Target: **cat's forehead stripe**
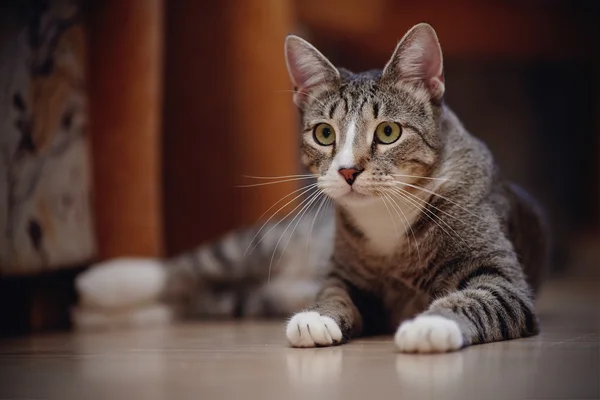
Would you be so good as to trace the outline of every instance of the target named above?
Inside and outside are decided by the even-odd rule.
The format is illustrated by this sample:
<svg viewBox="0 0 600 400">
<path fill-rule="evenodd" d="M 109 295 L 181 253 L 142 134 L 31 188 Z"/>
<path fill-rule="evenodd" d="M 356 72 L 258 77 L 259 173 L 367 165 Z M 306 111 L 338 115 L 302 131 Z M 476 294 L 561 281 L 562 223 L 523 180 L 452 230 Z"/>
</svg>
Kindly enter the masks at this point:
<svg viewBox="0 0 600 400">
<path fill-rule="evenodd" d="M 352 119 L 349 123 L 347 127 L 345 136 L 341 150 L 337 157 L 337 166 L 340 168 L 346 168 L 354 166 L 354 158 L 353 149 L 356 135 L 357 131 L 356 120 Z"/>
<path fill-rule="evenodd" d="M 334 118 L 334 114 L 337 108 L 338 104 L 337 102 L 333 102 L 330 106 L 329 115 L 329 119 L 333 119 Z"/>
<path fill-rule="evenodd" d="M 379 114 L 379 107 L 380 107 L 378 102 L 374 102 L 373 105 L 373 115 L 374 119 L 377 119 Z"/>
</svg>

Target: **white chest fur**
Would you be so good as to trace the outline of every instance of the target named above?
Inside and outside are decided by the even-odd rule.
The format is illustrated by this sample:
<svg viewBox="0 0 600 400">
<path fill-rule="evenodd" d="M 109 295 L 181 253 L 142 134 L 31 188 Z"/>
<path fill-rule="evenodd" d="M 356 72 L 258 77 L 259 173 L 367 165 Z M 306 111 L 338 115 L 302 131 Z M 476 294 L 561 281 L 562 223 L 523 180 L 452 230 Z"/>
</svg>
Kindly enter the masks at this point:
<svg viewBox="0 0 600 400">
<path fill-rule="evenodd" d="M 344 205 L 343 207 L 348 213 L 359 230 L 364 234 L 369 246 L 382 255 L 392 255 L 406 240 L 410 241 L 414 240 L 409 227 L 414 223 L 422 208 L 408 202 L 400 200 L 395 200 L 395 204 L 386 199 L 386 201 L 378 200 L 367 204 L 355 205 Z"/>
</svg>

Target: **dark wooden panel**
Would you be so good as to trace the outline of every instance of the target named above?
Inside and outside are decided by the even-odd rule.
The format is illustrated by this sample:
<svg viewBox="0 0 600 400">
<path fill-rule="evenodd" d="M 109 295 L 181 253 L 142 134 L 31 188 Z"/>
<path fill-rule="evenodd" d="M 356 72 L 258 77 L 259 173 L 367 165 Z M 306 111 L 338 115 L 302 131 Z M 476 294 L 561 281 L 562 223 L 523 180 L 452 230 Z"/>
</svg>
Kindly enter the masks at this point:
<svg viewBox="0 0 600 400">
<path fill-rule="evenodd" d="M 240 174 L 261 175 L 281 175 L 295 173 L 297 166 L 297 138 L 294 113 L 283 55 L 284 36 L 288 33 L 290 19 L 287 1 L 234 0 L 221 2 L 168 2 L 165 91 L 164 141 L 165 161 L 165 211 L 167 247 L 170 254 L 193 247 L 231 229 L 254 221 L 273 203 L 294 188 L 292 184 L 273 185 L 255 189 L 240 189 L 233 187 L 241 182 Z"/>
<path fill-rule="evenodd" d="M 92 2 L 89 11 L 89 87 L 93 159 L 96 224 L 100 259 L 126 255 L 155 256 L 162 254 L 162 236 L 163 232 L 161 208 L 162 194 L 160 137 L 162 96 L 161 91 L 163 27 L 162 0 L 148 0 L 126 1 L 111 0 Z"/>
</svg>

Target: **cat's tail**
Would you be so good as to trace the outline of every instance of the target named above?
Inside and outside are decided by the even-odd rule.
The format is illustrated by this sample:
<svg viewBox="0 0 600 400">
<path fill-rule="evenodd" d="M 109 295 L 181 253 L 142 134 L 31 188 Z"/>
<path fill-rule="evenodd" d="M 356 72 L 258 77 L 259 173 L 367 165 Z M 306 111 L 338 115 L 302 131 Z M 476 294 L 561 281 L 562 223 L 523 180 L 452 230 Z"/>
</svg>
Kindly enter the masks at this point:
<svg viewBox="0 0 600 400">
<path fill-rule="evenodd" d="M 165 262 L 157 259 L 141 258 L 119 258 L 96 264 L 76 278 L 75 285 L 79 298 L 78 305 L 72 311 L 72 321 L 77 328 L 84 329 L 100 329 L 127 326 L 142 326 L 168 323 L 176 317 L 175 308 L 170 304 L 159 301 L 165 293 L 169 272 L 165 267 Z"/>
<path fill-rule="evenodd" d="M 323 218 L 314 225 L 314 218 L 304 218 L 297 227 L 295 236 L 283 230 L 288 224 L 273 224 L 263 229 L 268 235 L 258 236 L 256 227 L 228 234 L 214 243 L 204 245 L 193 251 L 171 259 L 123 258 L 106 261 L 95 265 L 77 277 L 76 286 L 80 302 L 71 314 L 75 327 L 86 329 L 98 329 L 124 326 L 129 327 L 164 324 L 178 318 L 198 315 L 228 317 L 263 316 L 279 316 L 289 314 L 310 304 L 318 290 L 317 279 L 319 266 L 324 265 L 331 252 L 331 231 Z M 306 244 L 309 228 L 314 239 L 308 251 Z"/>
</svg>

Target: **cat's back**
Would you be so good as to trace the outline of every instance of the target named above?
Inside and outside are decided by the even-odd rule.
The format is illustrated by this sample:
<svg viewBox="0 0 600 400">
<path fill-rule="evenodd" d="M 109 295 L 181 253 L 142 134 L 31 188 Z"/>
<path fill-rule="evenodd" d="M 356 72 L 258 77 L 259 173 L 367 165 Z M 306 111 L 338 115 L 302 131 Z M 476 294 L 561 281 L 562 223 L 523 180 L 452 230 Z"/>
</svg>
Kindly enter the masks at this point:
<svg viewBox="0 0 600 400">
<path fill-rule="evenodd" d="M 504 230 L 512 243 L 522 265 L 530 285 L 536 291 L 539 287 L 543 273 L 548 264 L 550 242 L 548 225 L 542 208 L 536 200 L 521 187 L 505 179 L 490 150 L 485 143 L 467 131 L 458 118 L 449 108 L 445 109 L 444 128 L 446 136 L 447 158 L 446 163 L 454 173 L 453 178 L 463 181 L 463 190 L 455 194 L 467 208 L 474 207 L 480 210 L 493 210 L 490 216 L 485 214 L 484 218 L 499 219 L 504 226 Z M 477 203 L 484 207 L 476 207 Z"/>
<path fill-rule="evenodd" d="M 528 282 L 535 293 L 540 285 L 544 273 L 549 264 L 550 234 L 545 214 L 537 201 L 521 187 L 511 182 L 505 182 L 504 191 L 510 205 L 510 210 L 506 223 L 506 230 L 514 246 L 525 272 Z"/>
</svg>

